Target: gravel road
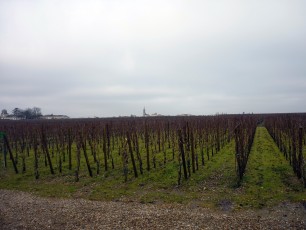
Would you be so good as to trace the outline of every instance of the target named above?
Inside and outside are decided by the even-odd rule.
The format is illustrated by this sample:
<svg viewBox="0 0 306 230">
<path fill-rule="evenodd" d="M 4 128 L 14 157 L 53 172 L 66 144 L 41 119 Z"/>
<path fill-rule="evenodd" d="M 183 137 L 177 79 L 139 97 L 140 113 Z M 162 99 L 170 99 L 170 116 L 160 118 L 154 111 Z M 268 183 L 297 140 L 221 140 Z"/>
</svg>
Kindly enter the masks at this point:
<svg viewBox="0 0 306 230">
<path fill-rule="evenodd" d="M 81 199 L 71 199 L 43 198 L 27 193 L 18 191 L 0 190 L 0 230 L 13 229 L 306 229 L 306 204 L 298 203 L 283 203 L 275 207 L 258 210 L 228 211 L 221 211 L 197 207 L 196 205 L 160 204 L 144 204 L 132 202 L 110 202 L 92 201 Z"/>
</svg>

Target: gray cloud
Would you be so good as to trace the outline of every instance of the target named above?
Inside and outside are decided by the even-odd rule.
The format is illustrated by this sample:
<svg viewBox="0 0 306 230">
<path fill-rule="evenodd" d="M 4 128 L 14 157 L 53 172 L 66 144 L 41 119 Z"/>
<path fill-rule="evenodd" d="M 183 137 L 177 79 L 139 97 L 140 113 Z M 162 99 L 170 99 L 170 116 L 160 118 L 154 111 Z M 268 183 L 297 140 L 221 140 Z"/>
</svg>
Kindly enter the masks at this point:
<svg viewBox="0 0 306 230">
<path fill-rule="evenodd" d="M 110 116 L 136 114 L 141 115 L 142 107 L 146 106 L 148 111 L 174 115 L 179 113 L 210 114 L 218 112 L 232 113 L 251 112 L 302 112 L 306 109 L 303 103 L 306 99 L 306 17 L 304 13 L 306 3 L 301 0 L 283 1 L 270 0 L 265 2 L 236 0 L 232 1 L 145 1 L 22 1 L 0 1 L 0 106 L 9 110 L 15 107 L 27 107 L 38 106 L 42 108 L 44 113 L 63 113 L 73 117 L 84 116 Z"/>
</svg>

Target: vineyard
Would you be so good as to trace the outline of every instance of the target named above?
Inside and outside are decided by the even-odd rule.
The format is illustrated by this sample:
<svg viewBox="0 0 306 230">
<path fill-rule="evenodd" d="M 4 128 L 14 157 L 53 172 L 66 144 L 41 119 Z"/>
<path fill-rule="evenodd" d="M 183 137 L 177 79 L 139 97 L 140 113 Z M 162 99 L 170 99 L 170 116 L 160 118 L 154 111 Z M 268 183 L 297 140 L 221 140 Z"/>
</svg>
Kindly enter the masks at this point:
<svg viewBox="0 0 306 230">
<path fill-rule="evenodd" d="M 305 157 L 306 131 L 306 114 L 253 115 L 245 114 L 243 115 L 231 115 L 176 117 L 112 118 L 106 119 L 77 119 L 44 121 L 36 120 L 10 121 L 0 120 L 1 137 L 0 176 L 1 183 L 0 188 L 15 189 L 34 192 L 41 195 L 67 197 L 80 197 L 98 200 L 153 202 L 164 202 L 195 203 L 202 206 L 220 206 L 224 208 L 259 207 L 275 204 L 284 200 L 305 202 L 306 172 Z"/>
</svg>

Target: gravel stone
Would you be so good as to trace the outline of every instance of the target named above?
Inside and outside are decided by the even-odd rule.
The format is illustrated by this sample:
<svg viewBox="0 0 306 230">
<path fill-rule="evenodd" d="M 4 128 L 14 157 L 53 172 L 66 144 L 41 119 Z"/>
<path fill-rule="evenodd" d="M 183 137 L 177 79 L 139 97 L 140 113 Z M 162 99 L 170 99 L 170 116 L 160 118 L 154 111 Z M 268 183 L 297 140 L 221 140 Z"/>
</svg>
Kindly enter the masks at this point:
<svg viewBox="0 0 306 230">
<path fill-rule="evenodd" d="M 277 206 L 258 210 L 220 211 L 211 209 L 185 205 L 160 203 L 156 204 L 144 204 L 133 202 L 105 202 L 80 199 L 42 198 L 26 192 L 4 190 L 0 190 L 0 230 L 13 229 L 168 229 L 272 229 L 306 229 L 306 211 L 302 203 L 291 203 L 285 202 Z"/>
</svg>

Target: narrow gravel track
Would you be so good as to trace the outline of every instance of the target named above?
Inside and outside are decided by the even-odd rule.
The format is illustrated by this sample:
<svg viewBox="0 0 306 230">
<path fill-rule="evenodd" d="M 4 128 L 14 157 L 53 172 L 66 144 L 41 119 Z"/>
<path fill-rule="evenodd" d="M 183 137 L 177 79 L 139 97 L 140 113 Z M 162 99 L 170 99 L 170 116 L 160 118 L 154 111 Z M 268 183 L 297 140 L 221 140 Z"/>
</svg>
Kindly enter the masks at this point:
<svg viewBox="0 0 306 230">
<path fill-rule="evenodd" d="M 276 207 L 269 209 L 225 212 L 196 207 L 197 206 L 186 206 L 174 204 L 150 204 L 115 202 L 108 202 L 92 201 L 81 199 L 73 199 L 41 198 L 28 193 L 18 191 L 0 190 L 0 229 L 4 230 L 7 229 L 306 229 L 306 211 L 304 206 L 300 203 L 293 204 L 289 203 L 284 203 Z"/>
</svg>

